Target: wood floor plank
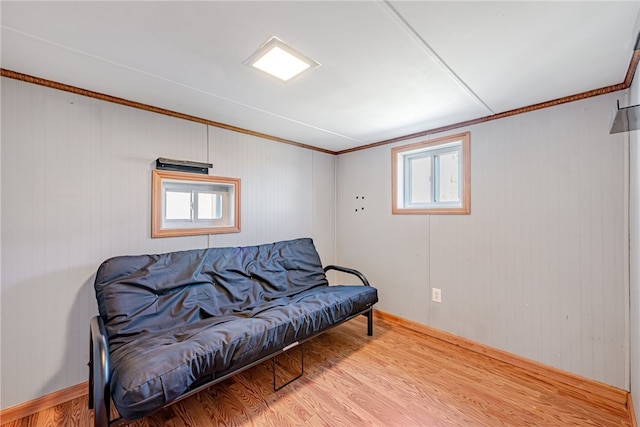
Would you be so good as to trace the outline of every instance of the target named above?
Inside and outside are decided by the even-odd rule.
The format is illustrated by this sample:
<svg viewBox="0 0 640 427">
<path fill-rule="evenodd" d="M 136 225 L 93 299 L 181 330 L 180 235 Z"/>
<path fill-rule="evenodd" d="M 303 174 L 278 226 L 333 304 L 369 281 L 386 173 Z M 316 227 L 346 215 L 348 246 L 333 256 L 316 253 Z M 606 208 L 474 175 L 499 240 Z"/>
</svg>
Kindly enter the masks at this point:
<svg viewBox="0 0 640 427">
<path fill-rule="evenodd" d="M 552 380 L 542 381 L 540 376 L 527 370 L 454 345 L 384 319 L 376 319 L 373 338 L 366 335 L 365 318 L 350 321 L 304 344 L 304 376 L 278 392 L 273 392 L 271 362 L 261 364 L 147 417 L 130 423 L 130 427 L 297 426 L 325 426 L 330 427 L 379 426 L 400 427 L 423 426 L 607 426 L 631 427 L 631 421 L 625 405 L 613 403 L 597 396 L 588 396 Z M 1 426 L 8 427 L 87 426 L 93 422 L 93 412 L 87 409 L 87 397 L 85 396 Z M 295 367 L 288 366 L 297 356 L 290 355 L 282 361 L 285 375 L 295 374 Z"/>
</svg>

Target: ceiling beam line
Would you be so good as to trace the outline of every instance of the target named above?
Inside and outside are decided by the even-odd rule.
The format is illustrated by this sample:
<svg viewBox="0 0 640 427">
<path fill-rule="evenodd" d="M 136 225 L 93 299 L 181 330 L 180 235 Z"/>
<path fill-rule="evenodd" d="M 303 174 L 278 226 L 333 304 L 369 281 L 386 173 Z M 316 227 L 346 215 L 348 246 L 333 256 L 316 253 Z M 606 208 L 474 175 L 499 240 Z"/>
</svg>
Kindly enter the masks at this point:
<svg viewBox="0 0 640 427">
<path fill-rule="evenodd" d="M 338 155 L 371 148 L 422 137 L 473 125 L 504 118 L 545 108 L 551 107 L 571 102 L 577 101 L 618 91 L 629 88 L 623 83 L 613 85 L 552 100 L 491 115 L 440 127 L 418 132 L 365 145 L 344 150 L 337 152 Z"/>
<path fill-rule="evenodd" d="M 614 92 L 628 89 L 632 84 L 640 59 L 640 48 L 633 51 L 624 81 L 618 84 L 608 86 L 548 101 L 519 108 L 496 114 L 453 124 L 385 140 L 337 152 L 338 155 L 399 142 L 456 129 L 503 118 L 515 115 L 529 112 L 562 104 L 581 100 Z M 638 39 L 640 42 L 640 34 Z"/>
<path fill-rule="evenodd" d="M 399 12 L 392 6 L 388 0 L 384 0 L 382 4 L 386 6 L 388 13 L 418 46 L 466 95 L 488 114 L 493 114 L 495 113 L 454 71 L 437 53 L 427 42 Z"/>
</svg>

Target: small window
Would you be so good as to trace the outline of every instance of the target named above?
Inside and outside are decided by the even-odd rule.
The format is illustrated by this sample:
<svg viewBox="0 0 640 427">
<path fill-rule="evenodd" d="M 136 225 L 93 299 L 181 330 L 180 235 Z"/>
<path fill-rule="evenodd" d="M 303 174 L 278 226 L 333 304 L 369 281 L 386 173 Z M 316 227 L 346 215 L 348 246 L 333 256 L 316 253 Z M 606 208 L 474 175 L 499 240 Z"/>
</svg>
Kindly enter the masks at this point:
<svg viewBox="0 0 640 427">
<path fill-rule="evenodd" d="M 464 133 L 429 141 L 392 148 L 392 214 L 470 214 L 470 133 Z"/>
<path fill-rule="evenodd" d="M 160 237 L 240 232 L 240 212 L 239 208 L 240 192 L 240 179 L 228 178 L 179 172 L 153 170 L 152 216 L 152 237 Z"/>
</svg>

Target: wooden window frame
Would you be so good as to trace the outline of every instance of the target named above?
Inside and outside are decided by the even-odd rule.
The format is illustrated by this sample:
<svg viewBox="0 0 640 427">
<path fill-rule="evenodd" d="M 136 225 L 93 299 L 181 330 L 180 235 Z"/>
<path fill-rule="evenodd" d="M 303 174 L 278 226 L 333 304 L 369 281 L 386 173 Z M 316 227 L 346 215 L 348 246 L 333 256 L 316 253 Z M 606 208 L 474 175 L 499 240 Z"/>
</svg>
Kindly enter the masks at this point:
<svg viewBox="0 0 640 427">
<path fill-rule="evenodd" d="M 442 214 L 461 215 L 470 214 L 471 197 L 470 181 L 470 132 L 466 132 L 421 142 L 391 148 L 392 176 L 392 214 Z M 421 150 L 434 150 L 441 146 L 445 146 L 456 142 L 460 142 L 461 148 L 460 165 L 461 163 L 461 189 L 460 206 L 455 207 L 444 205 L 440 206 L 436 203 L 427 207 L 414 208 L 410 208 L 399 206 L 399 201 L 400 191 L 403 191 L 405 183 L 404 176 L 398 176 L 401 172 L 402 167 L 398 166 L 400 160 L 408 153 L 415 152 Z"/>
<path fill-rule="evenodd" d="M 216 234 L 240 232 L 240 216 L 241 180 L 237 178 L 222 177 L 200 174 L 171 171 L 152 170 L 152 224 L 151 237 L 169 237 Z M 231 212 L 227 212 L 226 223 L 219 225 L 210 225 L 204 226 L 195 221 L 192 226 L 171 227 L 163 225 L 163 180 L 187 184 L 192 183 L 196 186 L 203 183 L 215 185 L 228 186 L 233 188 L 232 200 L 227 203 Z M 222 217 L 225 218 L 225 212 Z"/>
</svg>

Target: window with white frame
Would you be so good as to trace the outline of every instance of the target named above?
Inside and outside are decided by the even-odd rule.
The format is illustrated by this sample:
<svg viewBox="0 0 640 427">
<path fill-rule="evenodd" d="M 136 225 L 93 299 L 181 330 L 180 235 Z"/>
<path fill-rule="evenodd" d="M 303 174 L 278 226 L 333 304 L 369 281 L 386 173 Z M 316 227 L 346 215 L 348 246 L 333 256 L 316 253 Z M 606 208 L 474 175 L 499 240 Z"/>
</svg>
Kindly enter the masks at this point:
<svg viewBox="0 0 640 427">
<path fill-rule="evenodd" d="M 179 172 L 153 170 L 152 210 L 152 237 L 161 237 L 240 232 L 240 179 L 234 178 L 218 177 Z"/>
<path fill-rule="evenodd" d="M 392 214 L 470 214 L 470 133 L 464 133 L 428 141 L 392 148 Z"/>
</svg>

